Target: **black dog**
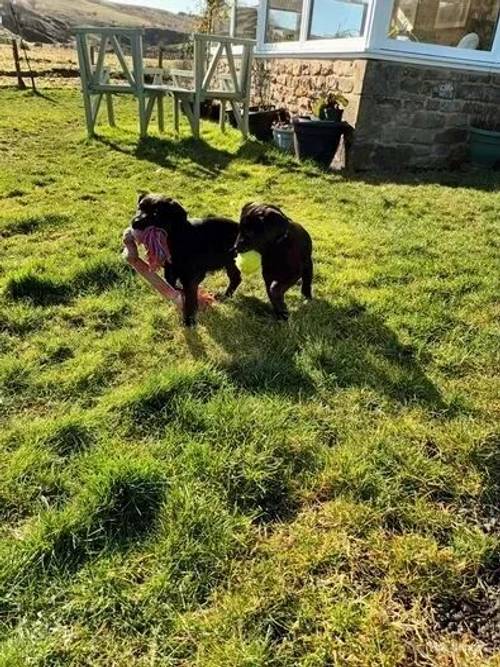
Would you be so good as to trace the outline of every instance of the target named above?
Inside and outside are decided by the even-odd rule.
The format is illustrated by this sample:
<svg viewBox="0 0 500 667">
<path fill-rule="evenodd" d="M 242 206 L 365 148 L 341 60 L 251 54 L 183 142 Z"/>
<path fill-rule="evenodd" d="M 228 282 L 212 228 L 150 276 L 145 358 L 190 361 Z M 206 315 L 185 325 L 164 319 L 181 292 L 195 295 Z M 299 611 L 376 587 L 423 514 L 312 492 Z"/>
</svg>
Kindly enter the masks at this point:
<svg viewBox="0 0 500 667">
<path fill-rule="evenodd" d="M 131 222 L 132 229 L 143 230 L 150 226 L 154 226 L 166 230 L 171 258 L 171 263 L 165 266 L 165 278 L 174 288 L 179 280 L 184 291 L 184 323 L 188 326 L 193 326 L 196 322 L 196 315 L 198 307 L 198 287 L 208 272 L 225 268 L 230 282 L 224 296 L 230 298 L 241 282 L 241 275 L 235 263 L 234 247 L 238 233 L 238 223 L 227 218 L 211 217 L 200 220 L 189 220 L 185 209 L 176 200 L 159 195 L 148 194 L 139 196 L 136 214 Z"/>
<path fill-rule="evenodd" d="M 278 207 L 266 204 L 250 203 L 244 206 L 241 213 L 239 234 L 235 246 L 238 253 L 253 250 L 259 252 L 262 258 L 262 272 L 267 292 L 277 318 L 283 320 L 288 319 L 288 312 L 284 299 L 285 292 L 300 280 L 302 281 L 301 292 L 306 299 L 312 299 L 311 287 L 313 274 L 312 243 L 310 235 L 302 226 L 290 220 Z"/>
</svg>

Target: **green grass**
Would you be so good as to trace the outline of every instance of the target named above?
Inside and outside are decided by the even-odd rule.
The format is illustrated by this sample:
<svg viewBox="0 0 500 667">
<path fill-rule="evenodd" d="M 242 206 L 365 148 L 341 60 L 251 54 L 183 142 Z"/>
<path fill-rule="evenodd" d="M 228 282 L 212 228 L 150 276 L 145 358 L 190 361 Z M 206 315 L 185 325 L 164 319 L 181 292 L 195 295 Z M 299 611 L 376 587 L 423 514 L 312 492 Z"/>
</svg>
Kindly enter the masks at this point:
<svg viewBox="0 0 500 667">
<path fill-rule="evenodd" d="M 79 93 L 51 91 L 49 100 L 3 89 L 0 100 L 0 665 L 158 665 L 176 667 L 296 667 L 428 665 L 500 665 L 500 644 L 493 606 L 500 592 L 498 518 L 500 495 L 498 268 L 500 203 L 498 174 L 476 173 L 344 178 L 323 173 L 231 132 L 225 136 L 206 122 L 201 143 L 192 142 L 185 127 L 180 142 L 170 134 L 138 142 L 130 102 L 119 104 L 119 129 L 100 128 L 100 140 L 85 140 Z M 247 278 L 234 300 L 203 313 L 196 331 L 185 331 L 173 306 L 164 303 L 121 262 L 120 239 L 141 190 L 161 191 L 179 199 L 195 217 L 215 212 L 237 217 L 243 203 L 256 199 L 277 203 L 309 228 L 315 244 L 315 302 L 304 305 L 297 290 L 290 292 L 291 320 L 286 326 L 271 320 L 259 277 Z M 214 291 L 224 285 L 224 275 L 214 275 L 206 283 Z"/>
</svg>

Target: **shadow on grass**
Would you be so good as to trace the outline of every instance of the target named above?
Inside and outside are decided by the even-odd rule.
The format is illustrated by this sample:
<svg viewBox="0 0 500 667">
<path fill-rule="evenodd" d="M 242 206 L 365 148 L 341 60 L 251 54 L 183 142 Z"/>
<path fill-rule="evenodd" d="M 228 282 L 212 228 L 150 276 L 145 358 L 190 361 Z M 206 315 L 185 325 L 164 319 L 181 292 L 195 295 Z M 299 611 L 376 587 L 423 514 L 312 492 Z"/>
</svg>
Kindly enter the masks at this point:
<svg viewBox="0 0 500 667">
<path fill-rule="evenodd" d="M 242 160 L 252 163 L 281 167 L 288 172 L 302 173 L 306 178 L 316 178 L 329 175 L 337 179 L 342 179 L 346 182 L 361 183 L 374 186 L 385 185 L 440 185 L 446 187 L 475 189 L 492 192 L 497 190 L 500 184 L 500 170 L 483 170 L 474 168 L 466 164 L 461 169 L 433 171 L 427 170 L 400 171 L 396 170 L 359 172 L 346 171 L 342 173 L 326 171 L 312 163 L 299 163 L 290 155 L 281 152 L 272 144 L 268 144 L 252 139 L 243 143 L 237 151 L 232 152 L 216 148 L 203 139 L 188 137 L 176 140 L 151 136 L 141 139 L 128 150 L 122 145 L 103 136 L 98 136 L 99 141 L 113 149 L 128 155 L 133 155 L 139 159 L 148 161 L 164 168 L 175 168 L 194 176 L 197 172 L 187 165 L 182 165 L 183 158 L 197 166 L 199 172 L 214 176 L 222 173 L 233 160 Z"/>
<path fill-rule="evenodd" d="M 300 172 L 309 177 L 314 178 L 321 176 L 324 172 L 310 165 L 303 165 L 297 162 L 289 155 L 282 153 L 271 144 L 267 144 L 254 140 L 249 140 L 243 143 L 236 152 L 232 152 L 214 147 L 203 139 L 196 139 L 188 137 L 175 140 L 150 136 L 142 139 L 128 149 L 123 145 L 101 135 L 97 137 L 100 142 L 112 149 L 127 155 L 131 155 L 164 168 L 176 169 L 195 176 L 201 173 L 212 176 L 219 176 L 233 161 L 242 160 L 251 163 L 281 167 L 288 172 Z M 198 168 L 193 170 L 193 165 Z"/>
<path fill-rule="evenodd" d="M 41 275 L 30 269 L 11 276 L 7 282 L 5 293 L 10 300 L 20 302 L 27 302 L 34 306 L 65 305 L 78 296 L 92 293 L 97 294 L 105 292 L 114 286 L 123 282 L 129 275 L 127 268 L 117 260 L 112 264 L 107 260 L 97 259 L 89 262 L 77 272 L 64 281 L 59 278 Z"/>
<path fill-rule="evenodd" d="M 395 185 L 411 186 L 432 185 L 454 188 L 476 189 L 491 192 L 496 192 L 500 186 L 500 170 L 476 169 L 468 165 L 464 165 L 463 169 L 457 170 L 428 171 L 420 170 L 365 172 L 348 173 L 345 177 L 347 181 L 356 182 L 374 186 Z"/>
<path fill-rule="evenodd" d="M 142 470 L 138 464 L 114 470 L 99 469 L 95 474 L 95 479 L 88 484 L 81 494 L 87 497 L 59 512 L 47 516 L 33 545 L 39 565 L 46 571 L 52 570 L 74 572 L 86 562 L 104 552 L 125 552 L 141 540 L 145 539 L 155 529 L 160 509 L 165 499 L 166 481 L 158 471 Z"/>
<path fill-rule="evenodd" d="M 70 216 L 55 214 L 46 214 L 48 215 L 30 216 L 15 220 L 9 221 L 0 228 L 0 238 L 7 238 L 16 235 L 28 235 L 36 232 L 42 229 L 61 226 L 68 223 Z"/>
<path fill-rule="evenodd" d="M 58 104 L 57 100 L 52 97 L 45 92 L 39 89 L 34 90 L 36 91 L 30 91 L 33 96 L 34 97 L 42 99 L 50 103 L 51 104 L 56 105 Z"/>
<path fill-rule="evenodd" d="M 212 337 L 223 347 L 230 357 L 225 369 L 232 382 L 246 391 L 301 396 L 313 395 L 321 388 L 332 391 L 350 387 L 366 387 L 383 394 L 402 404 L 417 402 L 435 411 L 443 411 L 447 408 L 439 391 L 427 377 L 418 361 L 412 348 L 401 343 L 394 332 L 377 316 L 367 311 L 363 305 L 356 302 L 343 305 L 334 305 L 324 300 L 315 300 L 292 313 L 289 324 L 278 324 L 273 320 L 268 306 L 256 298 L 239 296 L 235 302 L 239 312 L 231 317 L 216 308 L 206 315 L 204 322 L 209 329 Z"/>
</svg>

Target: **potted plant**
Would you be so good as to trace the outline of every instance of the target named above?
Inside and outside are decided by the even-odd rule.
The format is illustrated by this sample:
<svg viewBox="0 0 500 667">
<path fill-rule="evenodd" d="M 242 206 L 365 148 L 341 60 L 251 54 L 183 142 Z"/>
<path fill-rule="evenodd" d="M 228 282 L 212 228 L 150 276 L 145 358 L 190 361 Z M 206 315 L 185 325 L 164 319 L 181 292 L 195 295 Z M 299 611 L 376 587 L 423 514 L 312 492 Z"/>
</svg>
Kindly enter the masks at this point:
<svg viewBox="0 0 500 667">
<path fill-rule="evenodd" d="M 490 168 L 496 168 L 500 167 L 500 123 L 497 116 L 490 114 L 478 119 L 473 122 L 470 128 L 470 154 L 472 162 L 479 166 Z"/>
<path fill-rule="evenodd" d="M 337 91 L 332 91 L 320 97 L 313 106 L 313 112 L 316 118 L 320 120 L 336 121 L 338 122 L 342 121 L 342 117 L 344 112 L 344 108 L 348 106 L 348 101 L 346 97 Z"/>
<path fill-rule="evenodd" d="M 285 113 L 285 109 L 278 109 L 270 103 L 270 80 L 269 71 L 265 63 L 261 61 L 257 61 L 254 65 L 252 74 L 253 86 L 255 90 L 255 97 L 257 104 L 249 108 L 249 130 L 251 134 L 261 141 L 272 141 L 273 137 L 273 133 L 272 128 L 274 123 L 278 122 L 281 114 Z M 227 111 L 228 122 L 235 128 L 237 125 L 232 111 Z"/>
<path fill-rule="evenodd" d="M 350 126 L 342 121 L 343 110 L 349 102 L 341 93 L 334 91 L 321 96 L 312 106 L 315 117 L 306 116 L 293 118 L 295 154 L 299 160 L 312 159 L 327 169 L 331 165 L 343 134 Z"/>
<path fill-rule="evenodd" d="M 275 145 L 282 150 L 286 152 L 293 153 L 294 151 L 294 129 L 290 119 L 289 113 L 285 111 L 280 114 L 279 120 L 274 123 L 272 127 L 273 139 Z"/>
</svg>

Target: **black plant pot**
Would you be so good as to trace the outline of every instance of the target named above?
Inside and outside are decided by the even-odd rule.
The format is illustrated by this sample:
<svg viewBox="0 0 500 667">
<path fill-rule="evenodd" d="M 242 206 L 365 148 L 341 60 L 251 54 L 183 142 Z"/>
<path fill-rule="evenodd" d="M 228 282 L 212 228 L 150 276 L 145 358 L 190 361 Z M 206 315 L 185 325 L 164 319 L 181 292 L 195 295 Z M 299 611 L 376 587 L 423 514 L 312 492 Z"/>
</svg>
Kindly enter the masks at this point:
<svg viewBox="0 0 500 667">
<path fill-rule="evenodd" d="M 216 122 L 219 120 L 220 112 L 220 104 L 217 103 L 210 100 L 206 100 L 200 104 L 200 115 L 202 119 L 212 120 Z"/>
<path fill-rule="evenodd" d="M 321 112 L 320 117 L 321 120 L 325 120 L 332 121 L 341 122 L 343 116 L 344 110 L 340 108 L 324 107 Z"/>
<path fill-rule="evenodd" d="M 300 160 L 312 159 L 327 169 L 331 164 L 334 157 L 347 124 L 336 121 L 317 120 L 304 117 L 293 118 L 295 155 Z"/>
<path fill-rule="evenodd" d="M 283 109 L 269 109 L 261 110 L 256 107 L 252 107 L 249 112 L 249 132 L 259 140 L 264 141 L 272 141 L 273 138 L 272 129 L 273 124 L 279 121 L 283 114 L 286 113 Z M 228 120 L 231 126 L 236 128 L 237 124 L 232 110 L 227 112 Z"/>
</svg>

